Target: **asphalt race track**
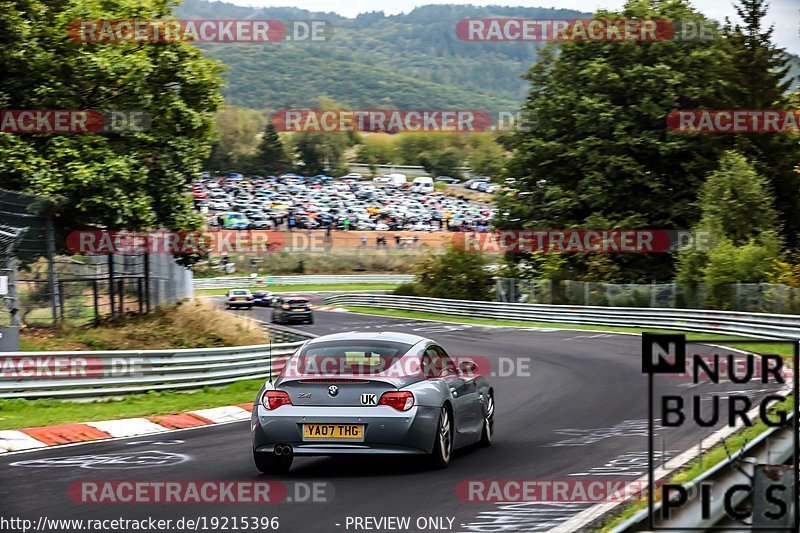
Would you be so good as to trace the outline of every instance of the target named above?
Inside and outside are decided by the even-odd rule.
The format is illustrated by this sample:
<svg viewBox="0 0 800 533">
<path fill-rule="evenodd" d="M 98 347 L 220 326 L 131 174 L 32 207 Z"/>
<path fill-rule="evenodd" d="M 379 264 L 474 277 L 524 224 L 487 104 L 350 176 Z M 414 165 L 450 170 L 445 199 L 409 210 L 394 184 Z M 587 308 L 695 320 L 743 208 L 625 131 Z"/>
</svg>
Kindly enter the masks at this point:
<svg viewBox="0 0 800 533">
<path fill-rule="evenodd" d="M 642 372 L 639 337 L 564 330 L 525 330 L 462 325 L 335 312 L 316 312 L 316 324 L 292 326 L 318 334 L 355 330 L 412 332 L 435 339 L 453 355 L 479 355 L 504 364 L 493 370 L 505 374 L 492 377 L 497 403 L 496 435 L 492 446 L 457 453 L 447 470 L 429 471 L 414 461 L 394 458 L 346 459 L 314 458 L 296 459 L 290 474 L 278 477 L 287 487 L 290 497 L 309 483 L 322 482 L 331 501 L 311 503 L 286 502 L 266 505 L 76 504 L 67 496 L 71 482 L 90 480 L 177 480 L 256 481 L 264 479 L 252 464 L 248 422 L 242 422 L 178 432 L 0 456 L 0 515 L 38 520 L 43 514 L 49 518 L 154 518 L 264 516 L 279 517 L 279 531 L 298 532 L 375 531 L 547 531 L 589 506 L 582 502 L 512 504 L 461 501 L 455 487 L 464 480 L 576 480 L 585 479 L 632 480 L 646 474 L 647 381 Z M 692 427 L 677 428 L 655 438 L 668 458 L 696 446 L 699 438 L 714 431 L 710 427 L 702 434 Z M 396 530 L 395 523 L 354 527 L 354 517 L 410 517 L 410 527 Z M 664 386 L 664 390 L 687 392 L 689 380 L 671 379 Z M 106 460 L 99 455 L 136 453 L 139 461 Z M 429 517 L 444 519 L 439 526 L 434 520 L 417 529 L 416 520 Z M 255 309 L 251 316 L 269 321 L 269 309 Z M 53 459 L 95 455 L 65 463 Z M 742 385 L 756 397 L 765 391 Z"/>
</svg>

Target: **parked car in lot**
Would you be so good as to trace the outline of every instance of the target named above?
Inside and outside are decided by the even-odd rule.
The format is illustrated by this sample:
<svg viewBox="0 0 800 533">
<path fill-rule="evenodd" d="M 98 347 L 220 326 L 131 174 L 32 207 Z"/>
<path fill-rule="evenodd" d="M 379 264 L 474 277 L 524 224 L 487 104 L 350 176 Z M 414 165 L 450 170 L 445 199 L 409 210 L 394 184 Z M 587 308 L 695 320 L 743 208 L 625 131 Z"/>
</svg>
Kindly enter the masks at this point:
<svg viewBox="0 0 800 533">
<path fill-rule="evenodd" d="M 254 291 L 253 294 L 254 301 L 254 305 L 262 307 L 271 307 L 272 305 L 274 296 L 272 292 L 266 291 Z"/>
<path fill-rule="evenodd" d="M 420 223 L 434 231 L 447 230 L 458 231 L 490 224 L 497 208 L 473 203 L 464 198 L 456 198 L 437 191 L 425 191 L 432 186 L 431 177 L 426 177 L 427 186 L 419 180 L 412 188 L 403 174 L 396 173 L 383 176 L 396 181 L 375 184 L 361 181 L 346 183 L 341 181 L 313 183 L 317 178 L 286 174 L 280 178 L 273 177 L 259 178 L 252 176 L 238 182 L 229 181 L 224 178 L 208 181 L 200 180 L 191 186 L 195 190 L 208 191 L 209 201 L 196 201 L 196 209 L 208 208 L 206 219 L 209 226 L 235 230 L 261 229 L 282 230 L 291 219 L 294 230 L 344 229 L 344 220 L 349 219 L 348 229 L 371 231 L 402 231 Z M 443 224 L 446 213 L 450 224 Z"/>
<path fill-rule="evenodd" d="M 242 230 L 250 228 L 250 221 L 243 213 L 231 212 L 224 212 L 219 215 L 221 221 L 224 229 Z"/>
<path fill-rule="evenodd" d="M 273 309 L 271 319 L 271 323 L 278 323 L 287 324 L 291 322 L 305 322 L 310 324 L 314 323 L 313 313 L 308 299 L 300 296 L 285 296 L 273 298 Z"/>
<path fill-rule="evenodd" d="M 363 179 L 363 175 L 359 173 L 349 173 L 345 175 L 340 177 L 341 180 L 355 180 L 357 181 Z"/>
<path fill-rule="evenodd" d="M 465 187 L 470 188 L 475 188 L 472 186 L 478 183 L 484 182 L 488 182 L 490 181 L 488 177 L 482 176 L 477 176 L 477 177 L 467 180 L 464 184 Z"/>
<path fill-rule="evenodd" d="M 226 296 L 226 309 L 239 308 L 244 307 L 242 308 L 252 309 L 254 304 L 254 297 L 249 289 L 230 289 Z"/>
<path fill-rule="evenodd" d="M 413 180 L 411 187 L 411 192 L 424 193 L 430 193 L 434 191 L 434 187 L 432 178 L 428 177 L 418 177 Z"/>
<path fill-rule="evenodd" d="M 230 205 L 229 203 L 222 201 L 211 201 L 209 202 L 208 203 L 208 208 L 212 210 L 229 210 L 231 206 Z"/>
<path fill-rule="evenodd" d="M 425 457 L 432 468 L 443 468 L 448 465 L 454 450 L 474 445 L 489 446 L 493 439 L 495 415 L 494 389 L 473 360 L 464 359 L 457 363 L 433 340 L 415 335 L 390 332 L 348 332 L 318 337 L 307 342 L 291 356 L 277 380 L 265 383 L 255 399 L 251 423 L 253 455 L 257 469 L 265 473 L 286 473 L 290 468 L 295 456 L 374 455 L 387 454 Z"/>
<path fill-rule="evenodd" d="M 407 175 L 400 173 L 392 173 L 385 176 L 388 180 L 387 184 L 391 187 L 399 188 L 405 186 L 407 182 Z"/>
<path fill-rule="evenodd" d="M 261 221 L 253 221 L 250 225 L 249 229 L 258 230 L 269 230 L 274 229 L 273 222 L 268 220 L 263 220 Z"/>
</svg>

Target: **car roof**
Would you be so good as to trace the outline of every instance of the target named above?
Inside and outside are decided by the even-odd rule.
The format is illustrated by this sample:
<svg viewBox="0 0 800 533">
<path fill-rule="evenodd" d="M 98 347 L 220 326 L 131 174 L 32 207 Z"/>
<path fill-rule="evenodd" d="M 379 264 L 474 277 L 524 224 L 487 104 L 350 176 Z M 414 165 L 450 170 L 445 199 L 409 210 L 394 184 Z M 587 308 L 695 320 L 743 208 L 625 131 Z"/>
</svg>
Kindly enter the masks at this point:
<svg viewBox="0 0 800 533">
<path fill-rule="evenodd" d="M 310 340 L 308 344 L 313 344 L 321 342 L 340 340 L 384 340 L 404 343 L 413 345 L 423 341 L 429 341 L 429 339 L 421 336 L 410 334 L 386 331 L 382 332 L 364 332 L 352 331 L 348 332 L 337 333 L 321 336 Z"/>
</svg>

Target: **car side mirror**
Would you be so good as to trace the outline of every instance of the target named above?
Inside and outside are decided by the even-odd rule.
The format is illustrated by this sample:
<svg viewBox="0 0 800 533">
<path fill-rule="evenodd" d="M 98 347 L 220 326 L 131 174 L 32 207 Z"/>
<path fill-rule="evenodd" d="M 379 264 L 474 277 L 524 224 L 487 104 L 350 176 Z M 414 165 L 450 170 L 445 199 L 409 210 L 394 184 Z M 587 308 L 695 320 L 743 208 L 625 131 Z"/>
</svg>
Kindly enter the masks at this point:
<svg viewBox="0 0 800 533">
<path fill-rule="evenodd" d="M 478 370 L 478 365 L 474 361 L 470 360 L 462 360 L 458 365 L 458 369 L 460 376 L 473 377 L 477 374 Z"/>
</svg>

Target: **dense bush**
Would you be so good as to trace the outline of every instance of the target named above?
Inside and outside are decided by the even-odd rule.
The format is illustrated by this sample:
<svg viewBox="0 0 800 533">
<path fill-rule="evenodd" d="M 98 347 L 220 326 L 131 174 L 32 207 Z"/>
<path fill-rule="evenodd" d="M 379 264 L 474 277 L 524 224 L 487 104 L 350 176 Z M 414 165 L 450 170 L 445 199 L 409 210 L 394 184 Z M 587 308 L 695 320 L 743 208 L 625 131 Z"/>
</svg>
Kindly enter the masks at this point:
<svg viewBox="0 0 800 533">
<path fill-rule="evenodd" d="M 403 291 L 411 291 L 414 295 L 419 296 L 468 300 L 491 300 L 491 291 L 494 284 L 494 279 L 486 269 L 487 263 L 485 258 L 482 254 L 463 251 L 451 246 L 444 253 L 426 256 L 422 258 L 415 268 L 415 279 L 410 288 L 404 288 Z"/>
</svg>

